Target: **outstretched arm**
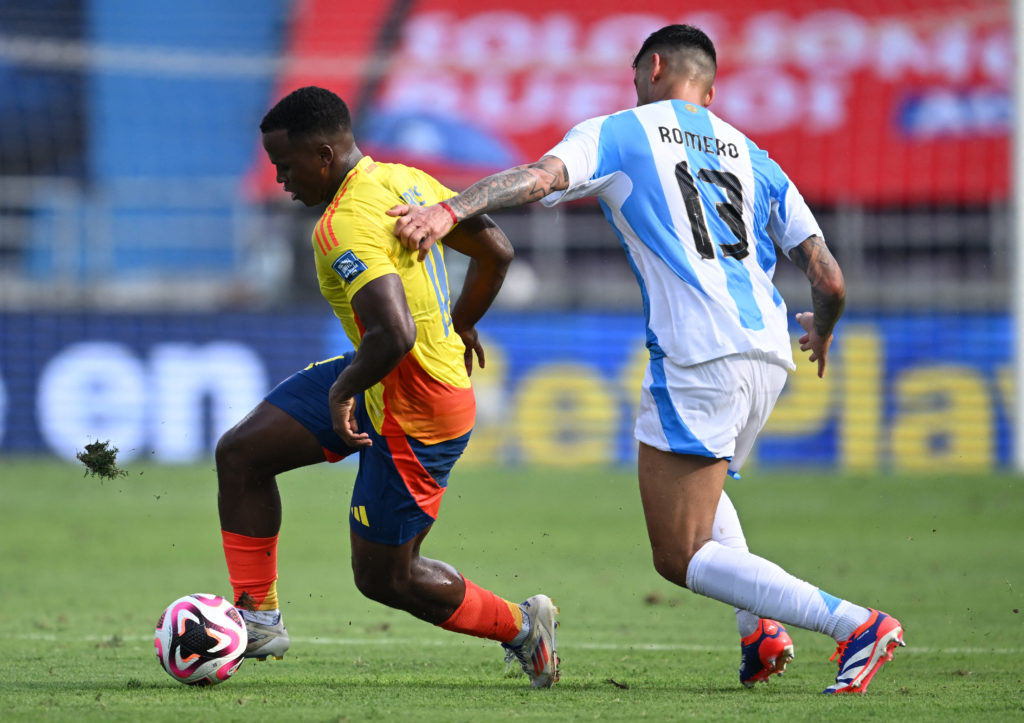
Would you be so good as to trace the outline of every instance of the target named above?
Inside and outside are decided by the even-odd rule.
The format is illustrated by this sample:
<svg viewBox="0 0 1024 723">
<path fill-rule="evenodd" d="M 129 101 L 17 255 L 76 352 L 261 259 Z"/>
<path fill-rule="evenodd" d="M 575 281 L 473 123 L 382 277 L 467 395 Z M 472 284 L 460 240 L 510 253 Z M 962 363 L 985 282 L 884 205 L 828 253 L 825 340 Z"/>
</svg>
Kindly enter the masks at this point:
<svg viewBox="0 0 1024 723">
<path fill-rule="evenodd" d="M 818 377 L 824 376 L 829 348 L 832 340 L 833 330 L 845 307 L 845 278 L 835 259 L 820 236 L 812 235 L 790 252 L 790 259 L 804 271 L 811 285 L 812 304 L 813 312 L 797 314 L 797 319 L 806 333 L 799 340 L 802 350 L 811 352 L 809 360 L 818 363 Z"/>
<path fill-rule="evenodd" d="M 412 250 L 419 249 L 419 260 L 423 260 L 432 245 L 451 230 L 456 223 L 477 215 L 505 208 L 524 205 L 538 200 L 553 192 L 568 189 L 568 172 L 563 162 L 555 156 L 544 156 L 538 162 L 509 169 L 484 178 L 444 203 L 431 206 L 399 205 L 389 210 L 387 214 L 398 217 L 394 232 L 404 246 Z"/>
</svg>

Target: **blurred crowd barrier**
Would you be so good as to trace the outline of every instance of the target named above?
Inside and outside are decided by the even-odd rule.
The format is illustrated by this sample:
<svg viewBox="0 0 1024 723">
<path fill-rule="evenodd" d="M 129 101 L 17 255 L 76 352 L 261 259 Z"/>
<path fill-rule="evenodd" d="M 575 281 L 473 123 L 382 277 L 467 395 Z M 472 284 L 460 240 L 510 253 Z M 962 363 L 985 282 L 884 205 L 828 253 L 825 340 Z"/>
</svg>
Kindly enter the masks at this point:
<svg viewBox="0 0 1024 723">
<path fill-rule="evenodd" d="M 415 163 L 458 190 L 489 171 L 537 159 L 580 120 L 634 105 L 631 62 L 644 37 L 664 24 L 687 21 L 706 29 L 720 52 L 714 110 L 746 132 L 779 162 L 812 205 L 849 277 L 853 306 L 1000 310 L 1008 300 L 1012 38 L 1008 0 L 893 0 L 885 4 L 845 0 L 731 0 L 705 5 L 653 0 L 637 11 L 610 0 L 479 0 L 470 6 L 453 0 L 401 0 L 355 5 L 327 0 L 252 0 L 243 9 L 233 0 L 182 0 L 173 6 L 154 0 L 50 0 L 45 3 L 0 3 L 0 308 L 198 310 L 277 307 L 310 301 L 309 232 L 316 213 L 295 207 L 278 188 L 259 143 L 258 122 L 275 100 L 300 85 L 321 84 L 343 95 L 353 111 L 360 148 L 377 160 Z M 516 286 L 501 303 L 562 308 L 633 308 L 636 298 L 631 275 L 595 203 L 581 202 L 557 213 L 534 209 L 504 217 L 519 254 Z"/>
</svg>

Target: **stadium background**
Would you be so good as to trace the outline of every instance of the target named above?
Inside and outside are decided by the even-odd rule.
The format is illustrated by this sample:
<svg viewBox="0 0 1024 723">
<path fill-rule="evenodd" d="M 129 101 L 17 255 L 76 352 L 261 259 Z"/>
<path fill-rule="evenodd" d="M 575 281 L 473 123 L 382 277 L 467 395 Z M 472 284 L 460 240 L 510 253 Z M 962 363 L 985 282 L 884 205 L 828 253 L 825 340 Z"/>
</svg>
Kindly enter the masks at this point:
<svg viewBox="0 0 1024 723">
<path fill-rule="evenodd" d="M 308 237 L 316 215 L 277 192 L 259 145 L 258 119 L 281 94 L 302 84 L 326 85 L 350 101 L 361 149 L 378 160 L 420 164 L 457 189 L 492 170 L 537 158 L 577 121 L 634 104 L 629 64 L 643 37 L 666 22 L 691 22 L 707 29 L 719 48 L 721 67 L 714 110 L 743 129 L 781 163 L 812 205 L 849 280 L 848 312 L 839 329 L 830 376 L 819 382 L 806 362 L 793 377 L 751 464 L 787 468 L 983 470 L 1011 465 L 1013 327 L 1010 297 L 1010 90 L 1014 55 L 1008 1 L 894 0 L 887 2 L 732 1 L 682 6 L 657 0 L 635 13 L 607 0 L 561 0 L 397 1 L 354 7 L 326 0 L 251 0 L 181 0 L 172 12 L 153 0 L 0 0 L 0 454 L 47 454 L 69 459 L 91 439 L 110 439 L 126 461 L 142 457 L 173 464 L 205 459 L 221 430 L 237 421 L 276 381 L 310 361 L 343 352 L 348 345 L 316 289 Z M 638 290 L 617 243 L 594 203 L 581 202 L 557 212 L 534 207 L 496 216 L 517 248 L 517 261 L 495 310 L 481 325 L 489 366 L 475 375 L 481 414 L 469 455 L 478 462 L 632 463 L 631 424 L 644 353 Z M 782 258 L 776 278 L 792 313 L 809 306 L 805 280 Z"/>
</svg>

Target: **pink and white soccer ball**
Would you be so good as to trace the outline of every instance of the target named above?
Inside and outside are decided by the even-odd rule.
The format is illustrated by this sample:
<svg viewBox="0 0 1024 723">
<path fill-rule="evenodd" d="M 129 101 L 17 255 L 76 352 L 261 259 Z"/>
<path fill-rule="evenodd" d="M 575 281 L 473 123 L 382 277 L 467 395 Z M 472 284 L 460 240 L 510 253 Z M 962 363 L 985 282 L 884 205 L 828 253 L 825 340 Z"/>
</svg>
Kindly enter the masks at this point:
<svg viewBox="0 0 1024 723">
<path fill-rule="evenodd" d="M 177 599 L 166 608 L 157 622 L 154 643 L 159 661 L 168 674 L 181 683 L 202 686 L 218 684 L 229 678 L 241 665 L 247 642 L 247 634 L 245 624 L 239 613 L 229 601 L 219 596 L 210 594 L 190 594 Z"/>
</svg>

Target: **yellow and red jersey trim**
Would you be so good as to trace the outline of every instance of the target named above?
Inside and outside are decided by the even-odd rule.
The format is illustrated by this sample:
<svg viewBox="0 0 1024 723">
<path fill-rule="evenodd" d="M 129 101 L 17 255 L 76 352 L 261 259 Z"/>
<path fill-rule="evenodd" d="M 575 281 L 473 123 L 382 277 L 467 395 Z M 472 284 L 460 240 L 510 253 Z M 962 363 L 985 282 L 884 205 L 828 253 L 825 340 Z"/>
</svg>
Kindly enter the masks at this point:
<svg viewBox="0 0 1024 723">
<path fill-rule="evenodd" d="M 359 173 L 359 169 L 353 169 L 328 207 L 321 216 L 315 227 L 313 236 L 322 255 L 327 256 L 332 249 L 340 245 L 333 229 L 333 217 L 337 210 L 339 205 L 347 190 L 350 183 Z"/>
<path fill-rule="evenodd" d="M 456 438 L 470 431 L 475 423 L 475 399 L 472 387 L 460 388 L 442 382 L 428 374 L 418 363 L 413 355 L 409 354 L 399 364 L 383 381 L 383 394 L 384 416 L 380 433 L 386 436 L 408 435 L 425 444 L 434 444 Z"/>
</svg>

